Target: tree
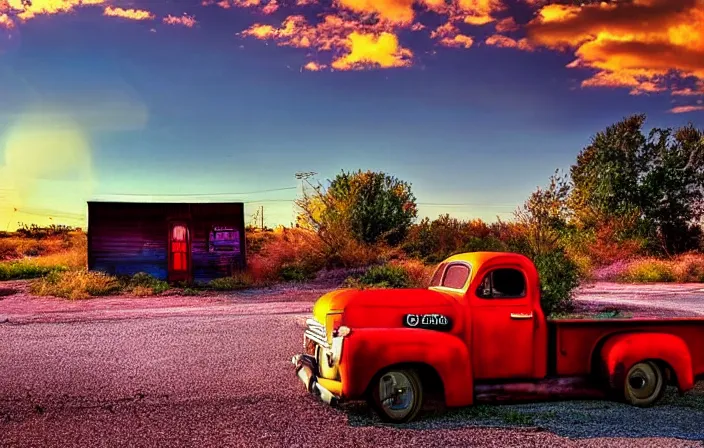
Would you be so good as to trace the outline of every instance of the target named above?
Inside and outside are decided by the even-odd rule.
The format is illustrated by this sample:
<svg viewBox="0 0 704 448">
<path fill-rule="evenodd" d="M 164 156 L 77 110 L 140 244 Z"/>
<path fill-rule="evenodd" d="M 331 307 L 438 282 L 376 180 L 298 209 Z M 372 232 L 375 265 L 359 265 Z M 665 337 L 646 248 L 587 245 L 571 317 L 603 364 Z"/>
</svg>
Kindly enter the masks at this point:
<svg viewBox="0 0 704 448">
<path fill-rule="evenodd" d="M 561 232 L 567 227 L 570 216 L 570 210 L 567 203 L 571 187 L 566 177 L 557 171 L 551 176 L 549 185 L 545 189 L 539 188 L 531 194 L 527 201 L 514 214 L 518 223 L 524 227 L 529 246 L 533 256 L 544 254 L 554 250 L 558 245 Z"/>
<path fill-rule="evenodd" d="M 301 212 L 299 221 L 302 225 L 312 228 L 318 232 L 324 240 L 331 241 L 337 235 L 345 232 L 361 243 L 372 244 L 382 241 L 394 245 L 399 244 L 405 237 L 409 228 L 417 216 L 416 203 L 409 184 L 385 173 L 359 170 L 353 173 L 342 172 L 335 177 L 326 190 L 321 185 L 315 186 L 313 195 L 305 194 L 303 199 L 297 202 Z"/>
<path fill-rule="evenodd" d="M 655 128 L 646 136 L 642 130 L 646 115 L 633 115 L 601 131 L 592 139 L 592 143 L 581 151 L 571 169 L 571 176 L 574 187 L 568 201 L 581 229 L 588 230 L 600 229 L 606 223 L 631 223 L 630 229 L 620 225 L 620 234 L 614 238 L 648 238 L 651 246 L 670 255 L 697 247 L 700 230 L 697 222 L 702 216 L 702 190 L 704 186 L 704 139 L 701 132 L 690 125 L 676 130 Z"/>
</svg>

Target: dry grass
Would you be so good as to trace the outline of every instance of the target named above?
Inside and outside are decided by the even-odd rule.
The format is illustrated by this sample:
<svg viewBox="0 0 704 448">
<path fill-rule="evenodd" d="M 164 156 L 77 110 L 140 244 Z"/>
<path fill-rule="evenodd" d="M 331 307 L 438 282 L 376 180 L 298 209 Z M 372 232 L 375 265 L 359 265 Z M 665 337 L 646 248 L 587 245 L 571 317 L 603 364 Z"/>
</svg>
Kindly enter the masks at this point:
<svg viewBox="0 0 704 448">
<path fill-rule="evenodd" d="M 650 257 L 638 259 L 626 264 L 621 272 L 614 275 L 618 280 L 628 282 L 639 283 L 662 282 L 695 283 L 699 283 L 704 282 L 704 255 L 691 253 L 668 260 L 659 259 Z"/>
<path fill-rule="evenodd" d="M 436 266 L 434 265 L 428 265 L 418 260 L 400 260 L 390 262 L 390 264 L 400 266 L 407 273 L 409 280 L 409 287 L 422 288 L 428 287 Z"/>
<path fill-rule="evenodd" d="M 39 240 L 21 237 L 0 238 L 0 260 L 10 260 L 19 259 L 23 257 L 34 257 L 59 253 L 66 250 L 73 242 L 71 238 L 54 237 Z"/>
<path fill-rule="evenodd" d="M 0 261 L 0 279 L 15 279 L 34 278 L 45 275 L 51 271 L 85 269 L 87 265 L 87 242 L 86 235 L 81 232 L 73 232 L 63 237 L 59 236 L 40 239 L 36 239 L 17 237 L 4 238 L 0 239 L 0 258 L 5 257 L 5 261 Z"/>
<path fill-rule="evenodd" d="M 99 272 L 79 271 L 67 271 L 65 272 L 52 272 L 45 277 L 34 281 L 30 286 L 30 291 L 34 294 L 40 296 L 51 296 L 65 298 L 73 300 L 85 299 L 95 296 L 103 296 L 118 293 L 123 287 L 116 278 Z"/>
</svg>

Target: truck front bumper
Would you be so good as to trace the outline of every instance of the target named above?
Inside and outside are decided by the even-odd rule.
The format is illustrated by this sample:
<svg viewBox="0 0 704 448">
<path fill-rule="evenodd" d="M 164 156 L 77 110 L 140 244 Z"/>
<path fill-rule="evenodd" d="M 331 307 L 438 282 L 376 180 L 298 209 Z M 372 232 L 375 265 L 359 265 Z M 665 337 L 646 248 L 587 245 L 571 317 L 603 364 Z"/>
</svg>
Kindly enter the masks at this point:
<svg viewBox="0 0 704 448">
<path fill-rule="evenodd" d="M 299 354 L 292 357 L 292 363 L 295 367 L 295 372 L 306 388 L 307 391 L 317 396 L 324 402 L 332 406 L 335 406 L 340 403 L 341 399 L 339 395 L 330 390 L 332 387 L 326 387 L 321 383 L 329 383 L 338 386 L 338 382 L 317 377 L 318 368 L 316 359 L 312 356 L 305 354 Z"/>
</svg>

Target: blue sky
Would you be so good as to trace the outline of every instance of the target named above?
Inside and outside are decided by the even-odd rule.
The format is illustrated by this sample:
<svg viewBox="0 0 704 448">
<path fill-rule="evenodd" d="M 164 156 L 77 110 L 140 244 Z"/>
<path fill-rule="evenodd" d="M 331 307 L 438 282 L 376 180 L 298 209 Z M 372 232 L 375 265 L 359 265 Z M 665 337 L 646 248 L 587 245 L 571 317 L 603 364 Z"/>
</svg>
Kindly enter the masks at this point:
<svg viewBox="0 0 704 448">
<path fill-rule="evenodd" d="M 589 31 L 608 15 L 596 15 L 586 7 L 565 7 L 535 0 L 512 2 L 458 0 L 452 9 L 427 11 L 434 2 L 341 0 L 331 3 L 300 6 L 283 3 L 266 11 L 267 2 L 228 0 L 219 4 L 147 1 L 131 3 L 63 0 L 64 10 L 56 11 L 36 0 L 31 10 L 0 0 L 1 37 L 0 42 L 0 191 L 0 230 L 20 222 L 83 224 L 86 199 L 151 200 L 245 200 L 250 216 L 263 204 L 267 226 L 292 222 L 297 189 L 233 196 L 207 194 L 251 192 L 297 186 L 295 171 L 315 171 L 322 183 L 342 170 L 381 170 L 410 182 L 422 217 L 448 213 L 461 218 L 504 219 L 558 168 L 566 170 L 594 133 L 627 115 L 646 112 L 651 127 L 703 123 L 704 69 L 687 59 L 672 62 L 665 75 L 640 46 L 623 68 L 598 35 Z M 540 11 L 558 12 L 573 21 L 560 31 Z M 345 21 L 323 29 L 319 12 Z M 670 42 L 704 53 L 704 37 L 698 42 Z M 307 20 L 285 30 L 287 18 L 300 14 Z M 681 7 L 701 8 L 701 2 L 675 1 Z M 504 36 L 505 47 L 490 43 L 490 36 Z M 291 39 L 308 35 L 309 46 Z M 561 41 L 579 42 L 565 48 L 556 48 Z M 580 67 L 565 67 L 577 57 Z M 163 21 L 171 13 L 173 25 Z M 412 31 L 414 23 L 425 28 Z"/>
</svg>

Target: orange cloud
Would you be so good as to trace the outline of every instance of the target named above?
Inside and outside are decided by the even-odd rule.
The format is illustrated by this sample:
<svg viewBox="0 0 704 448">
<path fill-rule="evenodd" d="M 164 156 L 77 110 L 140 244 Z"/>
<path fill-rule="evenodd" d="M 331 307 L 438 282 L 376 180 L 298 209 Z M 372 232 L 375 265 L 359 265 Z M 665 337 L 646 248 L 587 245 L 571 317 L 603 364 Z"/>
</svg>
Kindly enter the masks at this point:
<svg viewBox="0 0 704 448">
<path fill-rule="evenodd" d="M 125 9 L 117 7 L 111 7 L 109 6 L 105 8 L 103 15 L 112 17 L 116 17 L 139 21 L 146 20 L 151 20 L 155 18 L 154 14 L 150 12 L 145 10 L 133 9 Z"/>
<path fill-rule="evenodd" d="M 279 5 L 276 0 L 271 0 L 263 9 L 262 7 L 262 12 L 266 14 L 271 14 L 278 10 L 279 9 Z"/>
<path fill-rule="evenodd" d="M 104 3 L 104 0 L 33 0 L 30 2 L 24 2 L 21 0 L 7 0 L 0 4 L 4 13 L 12 11 L 17 18 L 23 21 L 31 19 L 38 15 L 50 15 L 62 13 L 67 13 L 73 11 L 76 7 L 96 5 Z"/>
<path fill-rule="evenodd" d="M 384 68 L 410 66 L 413 54 L 410 50 L 401 46 L 396 35 L 386 30 L 381 22 L 363 23 L 329 14 L 315 25 L 309 24 L 305 17 L 301 15 L 288 16 L 278 28 L 265 24 L 255 24 L 239 34 L 244 37 L 251 37 L 261 40 L 274 40 L 280 46 L 315 49 L 319 52 L 330 52 L 333 57 L 330 66 L 337 70 L 350 70 L 366 68 Z M 312 65 L 308 65 L 306 69 L 311 69 L 318 66 L 317 62 Z"/>
<path fill-rule="evenodd" d="M 668 90 L 668 75 L 704 79 L 704 0 L 635 0 L 630 2 L 604 2 L 582 6 L 559 4 L 551 4 L 541 7 L 536 16 L 527 26 L 528 39 L 534 44 L 560 50 L 572 49 L 577 59 L 570 67 L 584 67 L 596 70 L 596 74 L 583 82 L 582 86 L 629 87 L 632 94 Z"/>
<path fill-rule="evenodd" d="M 447 37 L 440 40 L 440 44 L 444 46 L 451 47 L 456 47 L 469 48 L 473 45 L 474 41 L 470 36 L 462 35 L 463 34 L 458 34 L 452 37 Z"/>
<path fill-rule="evenodd" d="M 312 61 L 311 61 L 306 64 L 303 67 L 304 70 L 313 71 L 318 71 L 322 70 L 327 67 L 326 65 L 317 63 Z"/>
<path fill-rule="evenodd" d="M 379 18 L 392 23 L 410 25 L 414 18 L 414 13 L 413 6 L 414 0 L 336 0 L 338 6 L 348 9 L 357 13 L 377 14 Z"/>
<path fill-rule="evenodd" d="M 13 29 L 15 26 L 14 22 L 7 14 L 3 13 L 1 14 L 0 15 L 0 28 L 11 29 Z"/>
<path fill-rule="evenodd" d="M 529 42 L 525 38 L 518 40 L 505 36 L 497 34 L 495 34 L 488 37 L 485 41 L 486 45 L 496 46 L 502 48 L 514 48 L 526 51 L 533 51 L 534 49 Z"/>
<path fill-rule="evenodd" d="M 495 26 L 495 30 L 499 33 L 506 33 L 518 30 L 519 28 L 513 17 L 507 17 L 497 22 Z"/>
<path fill-rule="evenodd" d="M 689 113 L 693 112 L 704 111 L 704 105 L 691 105 L 689 106 L 678 106 L 673 108 L 668 111 L 671 113 L 679 114 L 682 113 Z"/>
<path fill-rule="evenodd" d="M 346 42 L 349 52 L 345 55 L 333 61 L 331 65 L 334 69 L 341 70 L 348 70 L 372 67 L 388 68 L 410 66 L 413 54 L 410 50 L 400 46 L 396 35 L 387 32 L 383 32 L 378 35 L 359 33 L 355 31 L 349 35 Z"/>
<path fill-rule="evenodd" d="M 317 3 L 317 0 L 297 0 L 296 2 L 296 6 L 305 6 L 312 5 Z"/>
<path fill-rule="evenodd" d="M 169 15 L 163 19 L 163 23 L 170 25 L 181 25 L 190 28 L 194 27 L 197 23 L 197 22 L 194 16 L 189 16 L 185 14 L 179 17 L 175 16 Z"/>
<path fill-rule="evenodd" d="M 492 22 L 496 19 L 492 16 L 495 13 L 506 9 L 501 0 L 457 0 L 457 8 L 464 16 L 464 22 L 473 25 L 484 25 Z"/>
</svg>

